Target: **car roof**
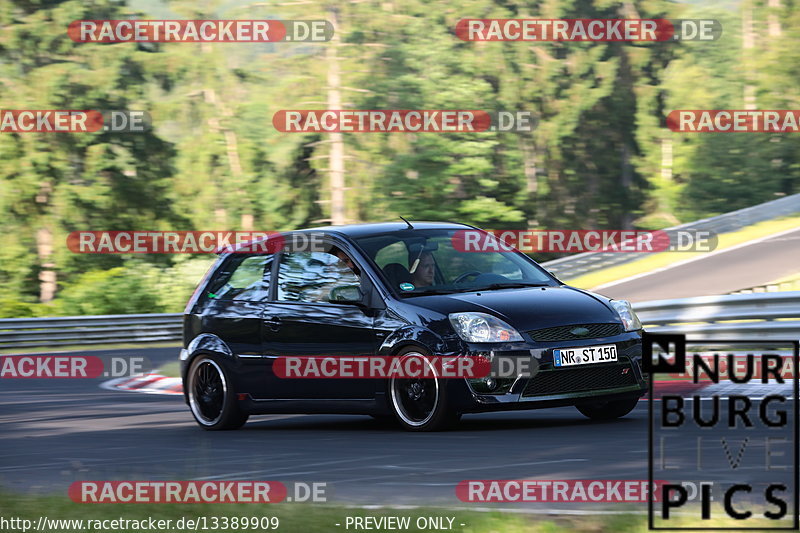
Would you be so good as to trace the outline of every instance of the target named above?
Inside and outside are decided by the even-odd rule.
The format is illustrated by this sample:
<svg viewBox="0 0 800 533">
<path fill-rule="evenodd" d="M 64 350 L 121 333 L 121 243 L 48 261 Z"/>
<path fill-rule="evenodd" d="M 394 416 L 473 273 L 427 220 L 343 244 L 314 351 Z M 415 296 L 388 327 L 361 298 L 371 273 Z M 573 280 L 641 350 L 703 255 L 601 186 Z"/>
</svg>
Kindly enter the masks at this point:
<svg viewBox="0 0 800 533">
<path fill-rule="evenodd" d="M 282 231 L 281 234 L 322 232 L 333 235 L 338 235 L 348 239 L 356 239 L 376 235 L 380 235 L 409 229 L 405 222 L 384 222 L 382 223 L 365 223 L 345 225 L 337 225 Z M 445 222 L 411 221 L 414 230 L 449 229 L 461 229 L 468 228 L 473 229 L 474 227 L 463 223 Z M 226 256 L 236 249 L 262 242 L 267 238 L 260 238 L 228 246 L 217 254 Z"/>
<path fill-rule="evenodd" d="M 405 222 L 384 222 L 382 223 L 368 223 L 310 228 L 301 230 L 294 230 L 301 232 L 317 232 L 336 233 L 351 238 L 359 238 L 405 230 L 409 229 Z M 460 223 L 448 222 L 411 221 L 414 230 L 449 229 L 457 229 L 472 228 L 472 226 Z"/>
</svg>

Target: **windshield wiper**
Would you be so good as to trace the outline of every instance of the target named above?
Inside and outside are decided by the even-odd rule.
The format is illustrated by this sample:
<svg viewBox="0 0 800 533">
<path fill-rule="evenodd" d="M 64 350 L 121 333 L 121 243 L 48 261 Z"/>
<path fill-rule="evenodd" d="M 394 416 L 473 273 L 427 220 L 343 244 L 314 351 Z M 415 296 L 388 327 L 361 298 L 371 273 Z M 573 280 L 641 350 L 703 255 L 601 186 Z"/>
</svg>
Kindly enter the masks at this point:
<svg viewBox="0 0 800 533">
<path fill-rule="evenodd" d="M 519 288 L 538 287 L 549 286 L 549 283 L 534 283 L 512 282 L 503 282 L 501 283 L 494 283 L 482 288 L 481 288 L 471 290 L 489 290 L 511 288 Z"/>
<path fill-rule="evenodd" d="M 491 290 L 511 288 L 524 288 L 549 286 L 549 283 L 534 283 L 512 282 L 504 282 L 502 283 L 496 283 L 483 287 L 477 287 L 466 286 L 453 289 L 433 289 L 402 293 L 403 296 L 440 295 Z"/>
<path fill-rule="evenodd" d="M 424 290 L 411 292 L 401 293 L 402 295 L 407 296 L 434 295 L 451 294 L 460 292 L 464 292 L 456 289 L 431 289 L 429 290 Z"/>
</svg>

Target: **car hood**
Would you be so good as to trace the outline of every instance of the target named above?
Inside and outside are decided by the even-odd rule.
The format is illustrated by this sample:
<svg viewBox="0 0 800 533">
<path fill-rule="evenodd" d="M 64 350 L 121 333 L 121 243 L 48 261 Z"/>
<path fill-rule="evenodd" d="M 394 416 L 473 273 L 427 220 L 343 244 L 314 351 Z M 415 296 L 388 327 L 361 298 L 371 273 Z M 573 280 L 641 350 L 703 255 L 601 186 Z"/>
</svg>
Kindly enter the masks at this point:
<svg viewBox="0 0 800 533">
<path fill-rule="evenodd" d="M 504 320 L 520 331 L 527 331 L 559 325 L 620 322 L 618 314 L 610 308 L 600 296 L 569 287 L 563 286 L 507 289 L 419 297 L 407 300 L 407 303 L 445 314 L 471 311 L 492 314 Z"/>
</svg>

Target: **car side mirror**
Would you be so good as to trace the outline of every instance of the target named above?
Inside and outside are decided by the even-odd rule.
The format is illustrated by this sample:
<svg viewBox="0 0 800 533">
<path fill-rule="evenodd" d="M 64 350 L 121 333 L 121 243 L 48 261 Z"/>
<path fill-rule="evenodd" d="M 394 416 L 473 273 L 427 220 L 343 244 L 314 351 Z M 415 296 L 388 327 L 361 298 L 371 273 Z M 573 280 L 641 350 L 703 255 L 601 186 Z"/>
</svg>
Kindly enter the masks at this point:
<svg viewBox="0 0 800 533">
<path fill-rule="evenodd" d="M 358 285 L 347 285 L 335 287 L 329 292 L 329 302 L 335 303 L 364 306 L 364 294 Z"/>
</svg>

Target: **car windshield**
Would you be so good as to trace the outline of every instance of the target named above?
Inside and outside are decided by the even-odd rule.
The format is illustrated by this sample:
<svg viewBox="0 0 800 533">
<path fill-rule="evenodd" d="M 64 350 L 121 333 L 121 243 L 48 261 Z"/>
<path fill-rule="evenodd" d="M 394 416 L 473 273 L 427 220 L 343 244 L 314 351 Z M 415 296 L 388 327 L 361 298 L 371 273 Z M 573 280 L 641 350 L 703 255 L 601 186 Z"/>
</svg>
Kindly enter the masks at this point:
<svg viewBox="0 0 800 533">
<path fill-rule="evenodd" d="M 510 288 L 544 286 L 554 286 L 559 283 L 524 255 L 513 251 L 498 251 L 497 241 L 488 233 L 480 232 L 482 245 L 480 251 L 475 251 L 464 245 L 464 229 L 409 229 L 355 239 L 363 251 L 372 258 L 393 288 L 404 296 L 441 294 Z"/>
</svg>

